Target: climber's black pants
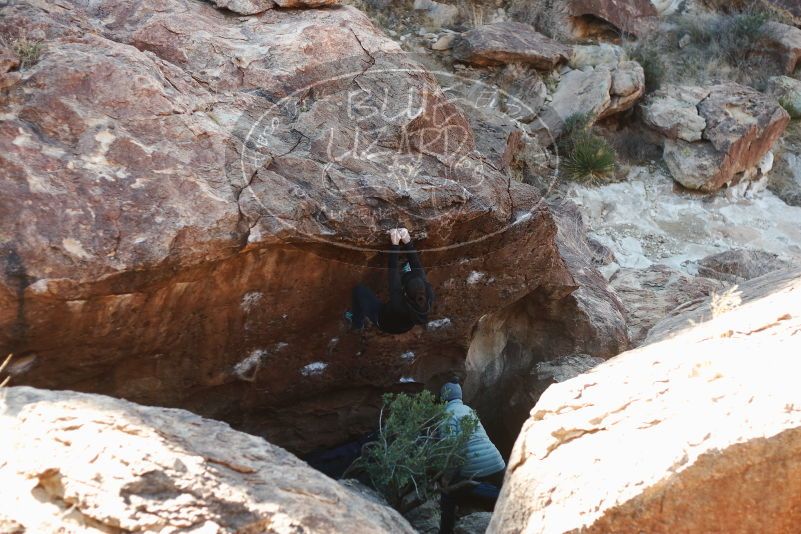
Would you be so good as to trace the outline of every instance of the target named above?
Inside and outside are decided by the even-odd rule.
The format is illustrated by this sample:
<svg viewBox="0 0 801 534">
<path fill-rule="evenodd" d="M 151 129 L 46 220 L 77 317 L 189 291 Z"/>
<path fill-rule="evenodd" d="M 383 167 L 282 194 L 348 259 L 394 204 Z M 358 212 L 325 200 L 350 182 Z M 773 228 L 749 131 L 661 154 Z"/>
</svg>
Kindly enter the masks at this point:
<svg viewBox="0 0 801 534">
<path fill-rule="evenodd" d="M 352 292 L 352 311 L 353 315 L 352 322 L 352 328 L 358 330 L 364 327 L 364 317 L 368 318 L 375 326 L 378 326 L 378 316 L 382 303 L 373 292 L 366 286 L 360 284 L 355 286 Z"/>
<path fill-rule="evenodd" d="M 439 534 L 452 534 L 455 525 L 457 505 L 462 504 L 467 504 L 490 511 L 493 509 L 503 482 L 504 470 L 484 477 L 474 479 L 480 485 L 462 488 L 448 493 L 442 492 L 440 505 L 441 513 Z"/>
</svg>

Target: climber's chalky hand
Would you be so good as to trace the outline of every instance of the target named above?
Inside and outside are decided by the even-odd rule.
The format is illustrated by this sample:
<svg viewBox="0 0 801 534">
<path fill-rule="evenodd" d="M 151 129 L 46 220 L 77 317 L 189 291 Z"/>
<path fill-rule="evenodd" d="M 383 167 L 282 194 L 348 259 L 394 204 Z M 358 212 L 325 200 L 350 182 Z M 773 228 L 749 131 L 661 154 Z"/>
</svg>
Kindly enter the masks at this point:
<svg viewBox="0 0 801 534">
<path fill-rule="evenodd" d="M 401 241 L 405 244 L 407 244 L 410 242 L 411 238 L 409 231 L 404 227 L 405 228 L 400 228 L 400 237 Z"/>
<path fill-rule="evenodd" d="M 396 229 L 391 229 L 389 232 L 392 245 L 398 245 L 400 241 L 401 237 L 401 229 L 395 228 Z"/>
</svg>

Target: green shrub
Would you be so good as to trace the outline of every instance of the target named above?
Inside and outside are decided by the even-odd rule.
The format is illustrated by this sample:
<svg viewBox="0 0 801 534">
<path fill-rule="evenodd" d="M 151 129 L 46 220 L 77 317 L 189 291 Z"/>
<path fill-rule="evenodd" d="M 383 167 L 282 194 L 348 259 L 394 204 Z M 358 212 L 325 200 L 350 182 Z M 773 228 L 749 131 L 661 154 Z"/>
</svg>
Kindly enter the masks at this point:
<svg viewBox="0 0 801 534">
<path fill-rule="evenodd" d="M 560 163 L 561 174 L 568 179 L 581 182 L 592 183 L 598 180 L 612 175 L 615 169 L 616 155 L 614 150 L 605 139 L 589 132 L 582 132 L 574 137 L 571 150 L 565 154 Z"/>
<path fill-rule="evenodd" d="M 363 446 L 361 456 L 348 469 L 345 475 L 355 474 L 381 493 L 394 508 L 404 511 L 429 498 L 436 490 L 437 484 L 442 477 L 461 466 L 464 461 L 465 445 L 477 426 L 477 419 L 464 418 L 461 422 L 461 432 L 457 434 L 442 434 L 441 429 L 448 418 L 444 403 L 438 403 L 432 393 L 426 391 L 412 396 L 404 394 L 384 396 L 384 403 L 379 420 L 378 439 Z"/>
<path fill-rule="evenodd" d="M 746 84 L 761 90 L 770 76 L 781 72 L 782 68 L 777 59 L 770 54 L 766 54 L 762 42 L 763 26 L 771 18 L 765 11 L 757 8 L 727 13 L 673 15 L 669 19 L 668 32 L 649 35 L 647 44 L 638 44 L 629 51 L 631 56 L 642 64 L 646 74 L 646 83 L 649 88 L 656 85 L 649 78 L 656 79 L 660 77 L 658 72 L 661 65 L 661 78 L 677 84 L 700 85 L 730 81 Z"/>
</svg>

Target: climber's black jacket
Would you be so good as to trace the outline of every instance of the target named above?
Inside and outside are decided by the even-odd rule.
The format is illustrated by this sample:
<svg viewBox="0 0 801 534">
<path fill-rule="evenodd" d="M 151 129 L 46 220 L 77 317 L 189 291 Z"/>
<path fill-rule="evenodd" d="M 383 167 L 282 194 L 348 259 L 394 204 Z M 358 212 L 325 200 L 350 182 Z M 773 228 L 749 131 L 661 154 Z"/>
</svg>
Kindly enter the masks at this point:
<svg viewBox="0 0 801 534">
<path fill-rule="evenodd" d="M 390 295 L 389 302 L 382 304 L 378 314 L 378 321 L 380 329 L 388 333 L 395 334 L 405 333 L 418 324 L 424 324 L 428 322 L 427 315 L 431 309 L 434 298 L 433 288 L 427 281 L 421 262 L 411 240 L 408 244 L 404 244 L 401 251 L 401 245 L 392 245 L 388 260 L 389 291 Z M 409 281 L 417 277 L 422 278 L 425 285 L 428 306 L 424 310 L 419 310 L 406 294 L 406 288 Z M 410 265 L 411 270 L 402 274 L 398 267 L 398 256 L 404 252 Z"/>
</svg>

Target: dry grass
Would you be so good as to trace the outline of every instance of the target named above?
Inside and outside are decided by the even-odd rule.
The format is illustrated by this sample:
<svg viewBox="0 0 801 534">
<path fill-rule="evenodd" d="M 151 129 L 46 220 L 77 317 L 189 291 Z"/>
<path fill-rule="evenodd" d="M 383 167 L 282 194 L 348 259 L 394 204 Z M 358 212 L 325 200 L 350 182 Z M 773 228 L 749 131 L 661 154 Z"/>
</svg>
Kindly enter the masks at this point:
<svg viewBox="0 0 801 534">
<path fill-rule="evenodd" d="M 721 293 L 713 292 L 711 295 L 710 307 L 713 318 L 716 318 L 739 307 L 742 303 L 741 293 L 736 285 Z"/>
<path fill-rule="evenodd" d="M 467 26 L 474 28 L 484 25 L 486 17 L 485 6 L 474 0 L 460 0 L 458 4 L 459 14 L 459 18 L 464 21 Z"/>
<path fill-rule="evenodd" d="M 559 0 L 510 0 L 507 10 L 512 19 L 529 24 L 542 34 L 558 40 L 570 39 L 566 2 Z"/>
<path fill-rule="evenodd" d="M 0 364 L 0 377 L 3 372 L 10 362 L 12 360 L 13 354 L 9 354 L 2 364 Z M 10 381 L 11 377 L 10 375 L 0 382 L 0 388 L 5 387 Z"/>
<path fill-rule="evenodd" d="M 31 39 L 25 35 L 15 37 L 0 36 L 0 46 L 12 50 L 20 59 L 20 71 L 28 68 L 38 62 L 44 49 L 44 44 L 42 41 Z"/>
<path fill-rule="evenodd" d="M 769 77 L 783 73 L 781 66 L 773 56 L 762 49 L 761 39 L 764 23 L 771 19 L 770 14 L 755 8 L 730 14 L 720 13 L 703 15 L 695 14 L 678 14 L 668 18 L 670 29 L 637 42 L 629 42 L 624 45 L 631 57 L 641 63 L 645 71 L 647 91 L 654 91 L 665 81 L 677 84 L 703 85 L 733 81 L 764 90 Z M 683 46 L 678 45 L 682 40 L 686 41 Z"/>
</svg>

